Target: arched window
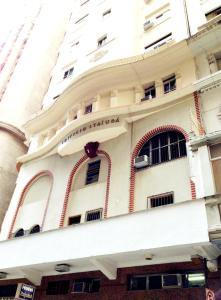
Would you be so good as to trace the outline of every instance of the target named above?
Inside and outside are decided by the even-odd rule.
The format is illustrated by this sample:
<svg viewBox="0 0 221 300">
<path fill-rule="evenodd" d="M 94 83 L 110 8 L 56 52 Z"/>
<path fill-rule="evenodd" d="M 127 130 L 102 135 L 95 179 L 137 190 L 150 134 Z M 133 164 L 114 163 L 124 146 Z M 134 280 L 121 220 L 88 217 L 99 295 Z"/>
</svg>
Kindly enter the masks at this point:
<svg viewBox="0 0 221 300">
<path fill-rule="evenodd" d="M 38 225 L 36 225 L 32 227 L 29 233 L 30 234 L 32 234 L 40 232 L 40 226 Z"/>
<path fill-rule="evenodd" d="M 181 157 L 186 156 L 186 141 L 184 136 L 182 133 L 175 131 L 168 131 L 166 132 L 160 133 L 154 136 L 145 143 L 141 149 L 139 153 L 139 156 L 147 155 L 148 156 L 149 164 L 147 165 L 153 165 L 176 159 Z"/>
<path fill-rule="evenodd" d="M 17 231 L 14 235 L 14 237 L 19 237 L 24 236 L 24 229 L 20 228 L 22 229 L 17 230 Z"/>
</svg>

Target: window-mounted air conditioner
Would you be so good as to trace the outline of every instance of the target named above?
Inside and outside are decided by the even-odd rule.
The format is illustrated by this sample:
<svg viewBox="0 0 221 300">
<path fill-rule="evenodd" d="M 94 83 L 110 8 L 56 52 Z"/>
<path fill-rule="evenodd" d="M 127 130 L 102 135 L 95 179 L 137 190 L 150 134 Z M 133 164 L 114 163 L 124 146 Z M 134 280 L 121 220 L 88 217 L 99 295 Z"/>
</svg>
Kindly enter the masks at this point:
<svg viewBox="0 0 221 300">
<path fill-rule="evenodd" d="M 174 288 L 181 287 L 182 285 L 182 279 L 180 274 L 166 274 L 168 275 L 163 275 L 163 279 L 162 286 L 164 288 Z"/>
<path fill-rule="evenodd" d="M 142 155 L 144 156 L 139 156 L 134 159 L 134 167 L 137 168 L 141 168 L 147 166 L 148 166 L 149 162 L 148 156 L 146 155 Z"/>
<path fill-rule="evenodd" d="M 148 20 L 143 24 L 144 31 L 148 30 L 150 28 L 154 25 L 152 21 Z"/>
</svg>

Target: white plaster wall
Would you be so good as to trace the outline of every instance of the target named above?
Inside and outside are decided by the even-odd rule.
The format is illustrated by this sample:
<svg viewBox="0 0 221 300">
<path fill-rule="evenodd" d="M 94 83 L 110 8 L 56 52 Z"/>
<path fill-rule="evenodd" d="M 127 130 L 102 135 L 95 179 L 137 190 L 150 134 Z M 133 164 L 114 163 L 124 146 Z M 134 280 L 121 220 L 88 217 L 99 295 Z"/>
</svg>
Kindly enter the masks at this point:
<svg viewBox="0 0 221 300">
<path fill-rule="evenodd" d="M 13 230 L 13 232 L 15 232 L 20 228 L 22 228 L 26 230 L 37 224 L 41 226 L 43 219 L 43 217 L 49 195 L 52 182 L 49 176 L 43 176 L 33 183 L 26 193 L 22 204 L 19 210 Z"/>
<path fill-rule="evenodd" d="M 221 119 L 219 119 L 217 115 L 220 113 L 221 105 L 221 101 L 220 97 L 221 89 L 220 87 L 218 87 L 204 92 L 204 93 L 200 95 L 201 99 L 202 106 L 203 120 L 205 125 L 206 133 L 210 133 L 221 130 Z"/>
<path fill-rule="evenodd" d="M 174 203 L 191 200 L 190 186 L 189 175 L 189 170 L 187 161 L 186 157 L 167 162 L 136 172 L 135 198 L 135 210 L 141 210 L 147 208 L 147 198 L 153 196 L 158 195 L 163 193 L 172 192 L 174 193 Z"/>
</svg>

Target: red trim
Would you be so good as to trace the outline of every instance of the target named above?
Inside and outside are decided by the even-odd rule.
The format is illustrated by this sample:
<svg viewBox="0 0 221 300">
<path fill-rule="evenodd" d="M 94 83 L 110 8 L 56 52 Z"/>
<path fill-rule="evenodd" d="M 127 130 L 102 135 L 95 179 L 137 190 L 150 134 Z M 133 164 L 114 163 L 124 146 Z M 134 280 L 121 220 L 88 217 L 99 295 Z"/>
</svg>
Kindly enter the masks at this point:
<svg viewBox="0 0 221 300">
<path fill-rule="evenodd" d="M 195 91 L 193 94 L 194 98 L 195 110 L 198 123 L 198 130 L 200 135 L 204 135 L 205 133 L 204 127 L 203 126 L 201 110 L 200 99 L 198 92 Z"/>
<path fill-rule="evenodd" d="M 130 167 L 130 186 L 129 205 L 129 211 L 130 213 L 134 211 L 134 205 L 135 185 L 135 177 L 136 173 L 134 167 L 134 160 L 137 156 L 140 150 L 145 143 L 147 141 L 155 135 L 159 133 L 172 130 L 175 131 L 181 132 L 184 136 L 187 142 L 189 139 L 189 137 L 186 131 L 180 127 L 175 125 L 165 125 L 156 128 L 146 133 L 139 141 L 136 145 L 131 158 Z"/>
<path fill-rule="evenodd" d="M 77 172 L 81 165 L 89 159 L 87 155 L 85 154 L 75 165 L 72 170 L 69 176 L 68 183 L 66 189 L 64 201 L 61 216 L 59 226 L 60 228 L 64 226 L 64 222 L 68 205 L 69 197 L 71 190 L 72 183 Z M 104 210 L 104 218 L 108 217 L 107 216 L 108 205 L 109 199 L 110 180 L 111 172 L 111 161 L 110 157 L 106 152 L 102 150 L 98 150 L 97 153 L 104 156 L 107 159 L 108 163 L 108 171 L 106 189 L 105 199 Z"/>
<path fill-rule="evenodd" d="M 14 225 L 20 208 L 24 200 L 25 196 L 29 189 L 35 181 L 36 181 L 41 177 L 45 176 L 49 176 L 52 182 L 51 181 L 51 186 L 46 204 L 42 221 L 41 228 L 43 228 L 47 212 L 48 206 L 53 184 L 53 176 L 51 172 L 46 170 L 40 172 L 30 179 L 23 189 L 21 194 L 19 200 L 14 216 L 10 227 L 8 238 L 10 238 L 12 234 Z"/>
</svg>

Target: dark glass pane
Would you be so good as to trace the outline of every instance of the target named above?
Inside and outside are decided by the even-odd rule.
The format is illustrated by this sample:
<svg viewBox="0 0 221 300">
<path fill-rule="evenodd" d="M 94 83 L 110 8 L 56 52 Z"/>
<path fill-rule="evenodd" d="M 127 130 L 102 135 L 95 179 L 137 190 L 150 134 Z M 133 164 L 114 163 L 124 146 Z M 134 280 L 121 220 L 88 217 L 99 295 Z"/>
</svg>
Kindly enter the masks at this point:
<svg viewBox="0 0 221 300">
<path fill-rule="evenodd" d="M 187 155 L 186 150 L 186 141 L 185 140 L 180 142 L 179 141 L 180 155 L 181 156 L 186 156 Z"/>
<path fill-rule="evenodd" d="M 37 225 L 35 226 L 31 229 L 30 234 L 32 234 L 40 232 L 40 227 L 41 226 Z"/>
<path fill-rule="evenodd" d="M 163 282 L 164 286 L 177 286 L 178 284 L 178 280 L 177 275 L 174 275 L 170 274 L 172 275 L 165 275 L 163 278 Z"/>
<path fill-rule="evenodd" d="M 141 150 L 139 154 L 139 156 L 145 155 L 149 156 L 149 153 L 150 145 L 148 141 L 147 143 L 145 143 Z"/>
<path fill-rule="evenodd" d="M 14 237 L 17 237 L 24 236 L 24 230 L 23 229 L 19 229 L 16 233 Z"/>
<path fill-rule="evenodd" d="M 4 285 L 0 286 L 0 297 L 15 297 L 16 292 L 17 288 L 17 284 L 14 284 L 10 285 Z"/>
<path fill-rule="evenodd" d="M 79 216 L 70 217 L 69 220 L 69 225 L 79 224 L 81 220 L 81 215 L 77 215 Z"/>
<path fill-rule="evenodd" d="M 164 162 L 169 160 L 168 147 L 169 146 L 164 146 L 166 147 L 163 147 L 160 149 L 161 153 L 161 162 Z"/>
<path fill-rule="evenodd" d="M 166 93 L 170 91 L 170 87 L 169 83 L 165 83 L 164 86 L 164 92 Z"/>
<path fill-rule="evenodd" d="M 93 280 L 91 285 L 90 292 L 93 292 L 91 293 L 95 292 L 99 292 L 100 286 L 100 280 L 98 279 L 94 279 L 96 280 Z"/>
<path fill-rule="evenodd" d="M 130 286 L 131 290 L 146 290 L 147 286 L 146 288 L 146 278 L 145 276 L 143 277 L 135 277 L 131 278 L 131 284 Z"/>
<path fill-rule="evenodd" d="M 160 134 L 159 138 L 160 136 L 160 145 L 163 146 L 167 145 L 168 143 L 168 133 L 164 133 Z"/>
<path fill-rule="evenodd" d="M 159 162 L 159 149 L 154 149 L 156 150 L 152 150 L 152 165 L 160 163 Z"/>
<path fill-rule="evenodd" d="M 56 295 L 67 294 L 69 289 L 69 280 L 64 280 L 60 281 L 56 281 L 48 282 L 48 286 L 46 292 L 47 295 Z"/>
<path fill-rule="evenodd" d="M 171 160 L 175 159 L 179 157 L 179 152 L 178 143 L 174 144 L 172 144 L 170 148 L 171 150 Z"/>
<path fill-rule="evenodd" d="M 149 279 L 149 287 L 150 291 L 152 289 L 161 289 L 162 287 L 162 280 L 160 275 L 158 276 L 150 276 Z"/>
<path fill-rule="evenodd" d="M 151 137 L 152 149 L 160 147 L 159 146 L 159 135 L 156 135 L 158 136 L 154 136 L 152 139 Z"/>
<path fill-rule="evenodd" d="M 169 132 L 170 139 L 170 143 L 173 143 L 178 141 L 178 136 L 180 135 L 176 132 Z"/>
<path fill-rule="evenodd" d="M 176 88 L 176 79 L 175 79 L 170 82 L 170 86 L 171 90 L 177 89 Z"/>
</svg>

